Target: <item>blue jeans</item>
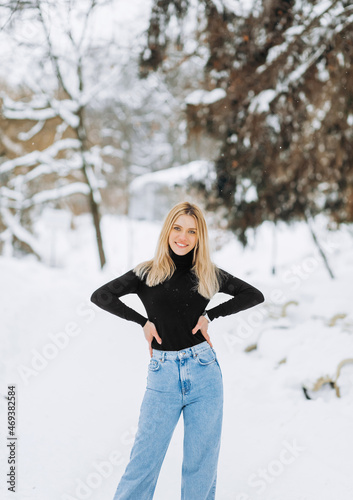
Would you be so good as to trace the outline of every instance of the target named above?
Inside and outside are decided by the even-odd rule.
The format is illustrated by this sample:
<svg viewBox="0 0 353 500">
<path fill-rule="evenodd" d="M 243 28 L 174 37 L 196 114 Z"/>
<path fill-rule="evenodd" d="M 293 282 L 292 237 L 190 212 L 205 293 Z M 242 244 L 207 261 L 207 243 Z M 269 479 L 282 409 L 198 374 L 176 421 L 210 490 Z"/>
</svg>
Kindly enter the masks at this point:
<svg viewBox="0 0 353 500">
<path fill-rule="evenodd" d="M 148 366 L 147 384 L 140 411 L 137 431 L 127 466 L 118 486 L 113 500 L 151 500 L 153 496 L 162 464 L 172 436 L 182 410 L 183 414 L 184 428 L 181 500 L 215 500 L 217 466 L 220 448 L 223 413 L 223 378 L 215 350 L 205 341 L 197 345 L 177 351 L 164 351 L 153 349 L 153 354 Z"/>
</svg>

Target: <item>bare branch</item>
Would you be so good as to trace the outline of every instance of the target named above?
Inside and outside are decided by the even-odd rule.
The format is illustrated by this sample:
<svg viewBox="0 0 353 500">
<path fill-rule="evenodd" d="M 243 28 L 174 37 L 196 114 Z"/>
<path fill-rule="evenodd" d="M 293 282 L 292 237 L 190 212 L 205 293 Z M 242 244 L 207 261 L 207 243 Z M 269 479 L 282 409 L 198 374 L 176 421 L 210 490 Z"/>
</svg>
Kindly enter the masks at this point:
<svg viewBox="0 0 353 500">
<path fill-rule="evenodd" d="M 57 77 L 62 88 L 68 97 L 72 99 L 72 96 L 66 85 L 60 68 L 58 56 L 55 54 L 53 46 L 51 40 L 48 28 L 44 19 L 42 8 L 40 0 L 37 0 L 37 7 L 39 15 L 40 20 L 42 24 L 45 35 L 47 41 L 49 52 L 49 56 L 51 60 Z"/>
</svg>

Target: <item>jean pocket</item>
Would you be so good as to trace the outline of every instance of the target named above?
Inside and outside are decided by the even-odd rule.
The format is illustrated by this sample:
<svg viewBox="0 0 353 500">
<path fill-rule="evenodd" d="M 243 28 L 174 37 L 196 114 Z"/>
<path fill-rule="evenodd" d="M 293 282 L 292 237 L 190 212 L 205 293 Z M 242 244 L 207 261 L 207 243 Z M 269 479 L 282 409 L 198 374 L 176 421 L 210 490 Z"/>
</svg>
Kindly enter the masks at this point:
<svg viewBox="0 0 353 500">
<path fill-rule="evenodd" d="M 152 357 L 149 363 L 148 368 L 151 371 L 155 371 L 159 370 L 160 366 L 160 361 Z"/>
<path fill-rule="evenodd" d="M 216 361 L 216 355 L 215 351 L 211 348 L 206 350 L 205 350 L 200 353 L 198 353 L 197 358 L 199 364 L 202 365 L 208 365 Z"/>
</svg>

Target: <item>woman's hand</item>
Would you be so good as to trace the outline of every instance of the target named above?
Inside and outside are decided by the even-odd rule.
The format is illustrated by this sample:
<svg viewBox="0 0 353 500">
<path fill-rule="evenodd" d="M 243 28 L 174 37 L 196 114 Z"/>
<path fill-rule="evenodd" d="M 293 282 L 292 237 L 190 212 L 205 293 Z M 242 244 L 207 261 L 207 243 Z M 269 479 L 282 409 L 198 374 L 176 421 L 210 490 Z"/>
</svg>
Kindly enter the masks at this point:
<svg viewBox="0 0 353 500">
<path fill-rule="evenodd" d="M 201 330 L 201 332 L 204 337 L 211 347 L 213 347 L 209 336 L 207 332 L 208 328 L 209 321 L 204 317 L 206 316 L 200 316 L 196 325 L 192 331 L 193 335 L 194 334 L 199 330 Z"/>
<path fill-rule="evenodd" d="M 149 345 L 149 350 L 151 358 L 153 355 L 153 353 L 151 345 L 153 338 L 157 338 L 156 339 L 160 345 L 162 341 L 157 332 L 156 328 L 154 324 L 148 320 L 143 327 L 145 337 Z"/>
</svg>

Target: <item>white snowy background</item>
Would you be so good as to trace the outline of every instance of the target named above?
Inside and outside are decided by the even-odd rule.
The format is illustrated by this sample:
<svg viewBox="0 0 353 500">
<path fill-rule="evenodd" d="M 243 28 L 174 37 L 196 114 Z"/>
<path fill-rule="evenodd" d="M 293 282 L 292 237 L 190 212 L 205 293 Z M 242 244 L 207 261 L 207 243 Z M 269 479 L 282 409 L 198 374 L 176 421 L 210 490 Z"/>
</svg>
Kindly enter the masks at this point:
<svg viewBox="0 0 353 500">
<path fill-rule="evenodd" d="M 146 382 L 149 352 L 142 328 L 99 309 L 88 300 L 93 290 L 153 255 L 161 224 L 121 216 L 105 215 L 101 221 L 107 261 L 104 271 L 100 272 L 94 231 L 90 214 L 75 217 L 75 228 L 70 227 L 72 214 L 47 208 L 36 221 L 33 238 L 11 216 L 4 199 L 26 208 L 26 177 L 15 176 L 10 187 L 0 186 L 3 218 L 9 227 L 4 253 L 0 258 L 1 440 L 0 497 L 18 500 L 111 500 L 129 459 Z M 265 302 L 249 310 L 213 321 L 208 329 L 221 366 L 225 393 L 223 433 L 218 473 L 217 500 L 352 500 L 353 492 L 353 363 L 344 364 L 337 381 L 340 398 L 328 383 L 316 392 L 312 388 L 321 376 L 335 379 L 339 362 L 353 358 L 353 334 L 352 287 L 353 277 L 352 226 L 341 225 L 340 231 L 327 231 L 325 218 L 316 217 L 315 228 L 336 278 L 331 279 L 305 224 L 277 225 L 276 232 L 270 223 L 264 223 L 251 238 L 246 250 L 226 231 L 211 232 L 214 261 L 229 272 L 259 288 L 265 294 Z M 89 41 L 115 41 L 108 55 L 87 66 L 85 93 L 78 93 L 74 64 L 67 64 L 63 70 L 73 97 L 71 101 L 50 100 L 50 108 L 42 110 L 44 101 L 33 99 L 33 108 L 6 98 L 4 116 L 13 120 L 29 118 L 37 105 L 42 114 L 36 126 L 20 139 L 25 141 L 44 127 L 48 112 L 74 127 L 78 105 L 108 97 L 113 90 L 122 104 L 130 104 L 135 121 L 144 101 L 151 102 L 152 92 L 163 121 L 175 104 L 156 75 L 143 84 L 128 74 L 130 56 L 139 52 L 148 23 L 151 2 L 144 0 L 118 1 L 100 11 L 102 17 L 93 19 Z M 41 96 L 43 85 L 49 94 L 56 84 L 46 64 L 42 69 L 42 46 L 30 47 L 41 36 L 39 28 L 30 21 L 19 26 L 16 37 L 6 44 L 2 32 L 0 76 L 11 87 L 24 84 Z M 162 134 L 153 144 L 148 140 L 133 157 L 141 175 L 150 166 L 185 165 L 135 178 L 129 187 L 137 197 L 154 183 L 170 185 L 208 174 L 213 179 L 207 162 L 171 161 L 173 150 Z M 164 461 L 155 493 L 155 500 L 178 500 L 180 496 L 183 426 L 181 416 Z M 7 492 L 6 401 L 7 385 L 17 385 L 17 493 Z M 76 140 L 59 138 L 48 150 L 19 155 L 1 164 L 1 173 L 11 172 L 19 165 L 36 166 L 62 172 L 63 164 L 56 159 L 57 151 L 80 148 Z M 44 257 L 40 264 L 34 256 L 13 258 L 9 241 L 14 233 Z M 213 0 L 221 11 L 223 4 L 241 16 L 260 8 L 257 0 Z M 207 92 L 197 88 L 188 94 L 185 103 L 211 103 L 223 98 L 222 88 Z M 252 101 L 249 110 L 258 113 L 267 109 L 281 88 L 262 91 Z M 286 42 L 269 53 L 267 65 L 283 52 L 296 32 L 288 30 Z M 79 182 L 64 186 L 60 193 L 88 192 L 88 187 Z M 37 203 L 57 198 L 55 189 L 34 194 Z M 102 151 L 91 150 L 90 160 L 100 173 Z M 67 54 L 64 39 L 56 37 L 58 53 L 75 58 L 75 54 Z M 144 307 L 134 295 L 122 299 L 142 312 Z M 81 165 L 74 154 L 64 164 L 73 171 Z M 313 18 L 332 2 L 318 2 L 312 11 Z M 141 214 L 141 203 L 131 200 L 131 213 Z M 287 85 L 305 70 L 305 64 L 288 77 Z M 310 8 L 303 1 L 296 1 L 297 10 Z M 209 304 L 228 298 L 220 294 Z M 92 181 L 95 192 L 104 184 Z M 57 30 L 61 21 L 58 17 L 52 24 Z M 323 119 L 327 110 L 323 108 L 317 119 Z M 274 129 L 279 126 L 274 116 L 272 123 Z M 305 399 L 304 386 L 312 399 Z M 187 49 L 194 50 L 191 38 Z M 245 350 L 256 343 L 257 349 Z M 247 186 L 250 198 L 254 190 Z M 275 263 L 277 273 L 270 272 Z"/>
<path fill-rule="evenodd" d="M 310 389 L 321 376 L 335 377 L 337 366 L 343 359 L 353 358 L 352 282 L 353 278 L 352 228 L 346 225 L 338 232 L 327 232 L 324 219 L 316 218 L 315 226 L 335 275 L 332 281 L 314 245 L 307 226 L 300 224 L 289 227 L 278 225 L 274 241 L 273 227 L 265 222 L 251 238 L 249 247 L 244 251 L 233 236 L 212 231 L 211 238 L 213 250 L 216 244 L 223 249 L 213 252 L 214 262 L 257 287 L 265 294 L 265 302 L 249 310 L 213 321 L 208 329 L 222 369 L 225 393 L 223 434 L 219 464 L 217 500 L 351 500 L 353 492 L 353 364 L 344 365 L 338 381 L 341 397 L 326 383 L 317 393 Z M 7 498 L 44 500 L 107 499 L 112 497 L 129 458 L 145 388 L 149 358 L 148 346 L 140 326 L 101 310 L 89 301 L 90 294 L 102 284 L 125 272 L 129 267 L 153 255 L 161 224 L 110 216 L 103 217 L 102 226 L 109 261 L 104 271 L 99 271 L 93 230 L 89 215 L 76 218 L 76 229 L 69 229 L 62 212 L 61 225 L 49 209 L 35 228 L 46 257 L 41 264 L 33 256 L 21 259 L 0 257 L 1 350 L 5 363 L 1 375 L 3 396 L 9 384 L 17 384 L 17 432 L 18 488 L 15 494 L 7 493 Z M 155 494 L 156 500 L 180 499 L 183 423 L 182 416 L 176 428 L 161 471 Z M 144 309 L 136 295 L 128 295 L 123 300 L 140 311 Z M 306 387 L 313 400 L 305 399 L 302 386 Z M 278 273 L 273 277 L 271 270 L 275 258 Z M 228 296 L 219 294 L 212 301 L 227 300 Z M 255 342 L 258 348 L 248 352 L 244 350 Z M 1 411 L 5 414 L 5 400 L 2 396 Z"/>
</svg>

